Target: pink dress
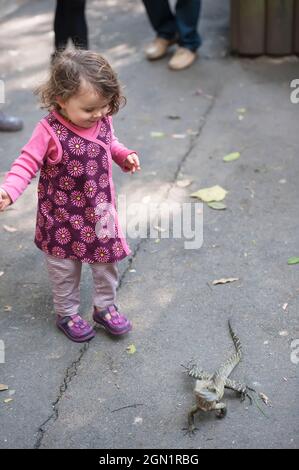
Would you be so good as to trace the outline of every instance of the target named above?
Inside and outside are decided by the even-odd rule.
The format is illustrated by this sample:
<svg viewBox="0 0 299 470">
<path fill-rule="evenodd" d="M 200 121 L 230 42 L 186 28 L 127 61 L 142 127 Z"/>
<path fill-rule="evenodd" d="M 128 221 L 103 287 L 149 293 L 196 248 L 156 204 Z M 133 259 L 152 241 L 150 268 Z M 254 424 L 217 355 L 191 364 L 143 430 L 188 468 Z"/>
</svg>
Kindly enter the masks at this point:
<svg viewBox="0 0 299 470">
<path fill-rule="evenodd" d="M 119 261 L 131 253 L 123 236 L 116 212 L 114 187 L 112 179 L 112 158 L 122 167 L 124 159 L 134 151 L 124 148 L 114 136 L 111 117 L 104 118 L 90 130 L 82 129 L 67 122 L 54 110 L 40 122 L 40 130 L 50 137 L 47 144 L 47 154 L 31 163 L 31 168 L 23 157 L 26 149 L 18 160 L 22 160 L 22 165 L 16 161 L 1 187 L 6 190 L 14 201 L 27 185 L 36 168 L 41 170 L 38 188 L 38 205 L 35 238 L 35 245 L 47 254 L 60 258 L 67 258 L 89 263 L 99 262 L 104 263 L 113 263 Z M 21 168 L 24 164 L 29 175 L 22 174 Z"/>
</svg>

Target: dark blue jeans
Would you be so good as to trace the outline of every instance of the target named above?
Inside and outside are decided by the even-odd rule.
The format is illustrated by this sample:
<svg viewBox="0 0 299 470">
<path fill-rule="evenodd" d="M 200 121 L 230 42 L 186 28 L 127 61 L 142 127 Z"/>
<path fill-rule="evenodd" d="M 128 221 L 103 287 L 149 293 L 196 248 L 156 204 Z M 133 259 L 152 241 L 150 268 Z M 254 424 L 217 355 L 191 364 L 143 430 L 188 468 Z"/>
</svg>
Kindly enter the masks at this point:
<svg viewBox="0 0 299 470">
<path fill-rule="evenodd" d="M 68 39 L 71 39 L 76 48 L 88 49 L 88 32 L 85 14 L 85 8 L 86 0 L 57 0 L 54 23 L 55 41 L 55 46 L 56 50 L 62 50 L 66 48 Z"/>
<path fill-rule="evenodd" d="M 201 45 L 201 39 L 197 29 L 197 25 L 199 20 L 201 8 L 201 0 L 176 0 L 175 16 L 170 9 L 168 0 L 143 0 L 149 19 L 158 36 L 167 39 L 174 39 L 177 35 L 178 39 L 179 45 L 194 51 Z"/>
</svg>

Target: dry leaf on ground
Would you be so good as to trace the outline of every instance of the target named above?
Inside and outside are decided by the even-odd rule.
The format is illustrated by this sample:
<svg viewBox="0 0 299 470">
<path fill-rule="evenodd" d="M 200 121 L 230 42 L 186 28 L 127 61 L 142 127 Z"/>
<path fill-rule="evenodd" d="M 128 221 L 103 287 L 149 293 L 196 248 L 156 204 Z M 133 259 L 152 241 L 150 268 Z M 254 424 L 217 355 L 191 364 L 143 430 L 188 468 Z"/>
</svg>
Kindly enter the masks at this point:
<svg viewBox="0 0 299 470">
<path fill-rule="evenodd" d="M 238 159 L 239 157 L 240 159 L 240 153 L 238 152 L 234 152 L 232 153 L 231 153 L 223 157 L 223 161 L 228 162 L 234 161 Z"/>
<path fill-rule="evenodd" d="M 177 186 L 181 188 L 184 188 L 188 186 L 192 183 L 192 180 L 186 179 L 182 179 L 184 180 L 178 180 L 176 183 Z"/>
<path fill-rule="evenodd" d="M 267 406 L 272 406 L 272 405 L 269 399 L 264 393 L 260 392 L 259 395 L 259 396 L 262 400 Z"/>
<path fill-rule="evenodd" d="M 224 210 L 228 207 L 223 203 L 221 202 L 211 201 L 213 202 L 208 202 L 207 205 L 211 208 L 217 210 Z"/>
<path fill-rule="evenodd" d="M 150 133 L 151 137 L 156 138 L 160 138 L 165 136 L 165 134 L 166 133 L 157 131 L 153 131 Z"/>
<path fill-rule="evenodd" d="M 224 199 L 227 193 L 225 189 L 218 185 L 217 185 L 210 187 L 201 189 L 191 194 L 192 195 L 189 196 L 198 198 L 205 202 L 220 201 Z"/>
<path fill-rule="evenodd" d="M 129 345 L 126 349 L 128 354 L 134 354 L 136 352 L 136 348 L 134 344 Z"/>
<path fill-rule="evenodd" d="M 239 280 L 239 278 L 235 278 L 231 277 L 233 278 L 222 278 L 218 280 L 214 280 L 212 283 L 213 285 L 222 284 L 233 282 Z"/>
</svg>

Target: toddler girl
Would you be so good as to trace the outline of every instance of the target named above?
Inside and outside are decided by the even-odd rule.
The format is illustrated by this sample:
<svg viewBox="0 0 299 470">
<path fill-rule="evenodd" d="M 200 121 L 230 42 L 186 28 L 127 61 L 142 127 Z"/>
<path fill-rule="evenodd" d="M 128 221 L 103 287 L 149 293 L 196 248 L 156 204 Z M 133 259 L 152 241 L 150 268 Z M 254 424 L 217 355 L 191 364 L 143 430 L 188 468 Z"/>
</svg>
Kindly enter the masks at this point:
<svg viewBox="0 0 299 470">
<path fill-rule="evenodd" d="M 54 60 L 49 80 L 37 90 L 44 107 L 51 111 L 37 125 L 30 140 L 24 147 L 20 156 L 15 160 L 0 189 L 0 211 L 15 202 L 40 169 L 40 177 L 38 187 L 38 204 L 35 237 L 35 243 L 44 253 L 52 287 L 57 326 L 73 341 L 84 342 L 95 336 L 92 326 L 79 315 L 80 296 L 79 287 L 82 263 L 87 263 L 91 266 L 94 286 L 94 303 L 93 320 L 114 335 L 122 335 L 132 328 L 131 322 L 118 310 L 115 304 L 116 289 L 118 281 L 117 262 L 131 253 L 122 233 L 115 209 L 115 198 L 112 177 L 112 159 L 126 172 L 140 170 L 138 155 L 118 142 L 114 134 L 111 115 L 115 114 L 124 100 L 116 75 L 106 60 L 96 52 L 76 50 L 62 53 Z"/>
</svg>

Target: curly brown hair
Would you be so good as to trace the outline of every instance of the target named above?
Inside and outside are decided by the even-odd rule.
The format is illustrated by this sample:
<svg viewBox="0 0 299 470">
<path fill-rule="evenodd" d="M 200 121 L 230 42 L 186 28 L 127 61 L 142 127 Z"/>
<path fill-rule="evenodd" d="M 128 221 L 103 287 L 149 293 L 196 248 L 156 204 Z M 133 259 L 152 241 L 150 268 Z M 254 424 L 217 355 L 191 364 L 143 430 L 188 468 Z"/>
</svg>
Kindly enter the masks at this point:
<svg viewBox="0 0 299 470">
<path fill-rule="evenodd" d="M 50 72 L 50 76 L 47 82 L 38 87 L 34 92 L 39 96 L 41 103 L 41 107 L 50 110 L 60 110 L 60 106 L 57 102 L 57 97 L 61 98 L 65 101 L 78 92 L 81 82 L 85 81 L 92 86 L 95 91 L 105 98 L 109 99 L 109 114 L 112 115 L 117 113 L 120 107 L 126 103 L 126 99 L 122 93 L 121 87 L 117 76 L 106 59 L 96 52 L 76 49 L 59 53 L 53 61 Z"/>
</svg>

